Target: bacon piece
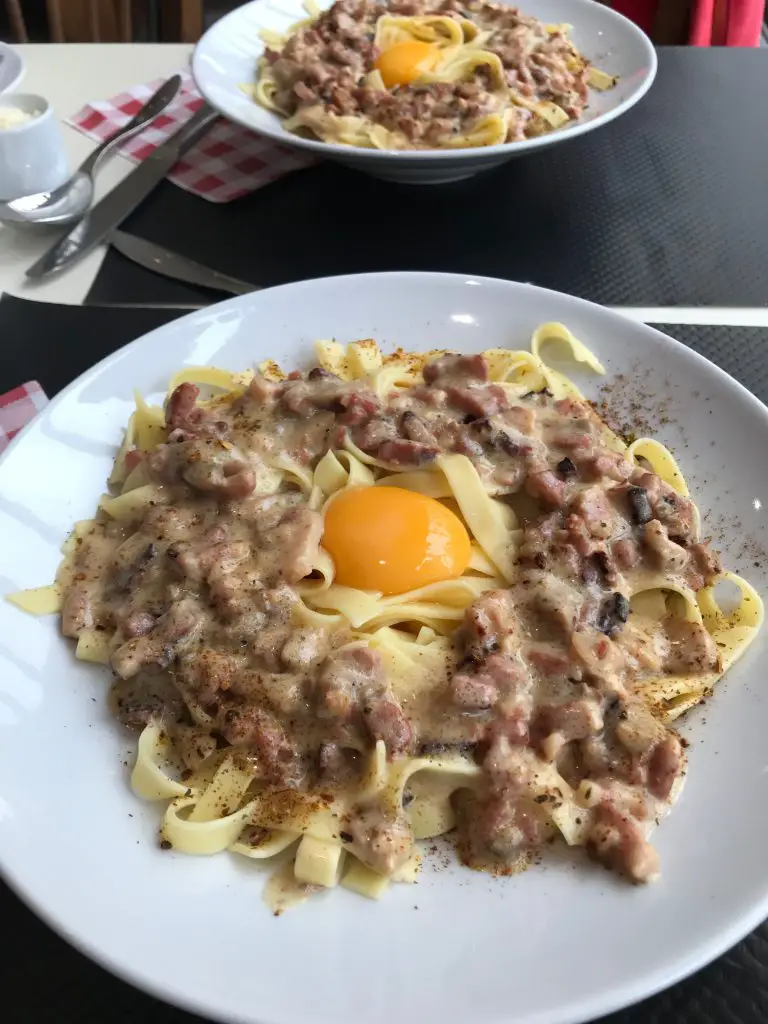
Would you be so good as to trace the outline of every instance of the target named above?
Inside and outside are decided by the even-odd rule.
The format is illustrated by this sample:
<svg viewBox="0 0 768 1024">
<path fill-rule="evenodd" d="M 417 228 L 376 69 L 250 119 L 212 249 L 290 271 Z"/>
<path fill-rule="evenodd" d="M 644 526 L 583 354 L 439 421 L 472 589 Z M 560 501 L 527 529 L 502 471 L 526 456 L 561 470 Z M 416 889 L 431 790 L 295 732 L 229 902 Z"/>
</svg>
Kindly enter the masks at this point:
<svg viewBox="0 0 768 1024">
<path fill-rule="evenodd" d="M 637 565 L 640 555 L 639 549 L 635 541 L 629 538 L 624 538 L 615 542 L 612 547 L 612 552 L 619 566 L 624 569 L 632 568 Z"/>
<path fill-rule="evenodd" d="M 605 801 L 596 808 L 595 821 L 590 832 L 588 847 L 591 853 L 609 867 L 625 874 L 633 881 L 645 883 L 655 881 L 659 875 L 659 860 L 658 855 L 651 845 L 646 841 L 638 825 L 629 814 L 620 812 L 610 801 Z"/>
<path fill-rule="evenodd" d="M 500 649 L 509 655 L 519 648 L 520 638 L 520 629 L 512 593 L 507 590 L 492 590 L 486 592 L 478 598 L 466 609 L 463 624 L 457 632 L 457 639 L 465 648 L 469 657 L 476 662 L 480 662 L 492 651 Z"/>
<path fill-rule="evenodd" d="M 579 493 L 571 504 L 572 511 L 582 518 L 592 536 L 604 539 L 610 536 L 613 532 L 614 516 L 612 508 L 605 492 L 599 487 L 595 486 L 587 488 Z"/>
<path fill-rule="evenodd" d="M 624 482 L 630 477 L 634 466 L 619 453 L 607 450 L 579 460 L 579 467 L 586 476 L 596 480 L 607 477 L 618 482 Z"/>
<path fill-rule="evenodd" d="M 689 553 L 681 546 L 669 538 L 666 527 L 657 520 L 652 520 L 645 525 L 643 532 L 642 541 L 650 556 L 660 569 L 673 572 L 682 573 L 688 565 L 690 558 Z"/>
<path fill-rule="evenodd" d="M 352 392 L 341 397 L 340 402 L 343 411 L 338 415 L 338 423 L 350 426 L 358 426 L 367 422 L 380 411 L 380 403 L 378 398 L 372 391 L 362 390 Z"/>
<path fill-rule="evenodd" d="M 451 681 L 450 692 L 453 703 L 465 710 L 482 710 L 493 706 L 501 695 L 507 695 L 515 691 L 519 685 L 528 682 L 529 678 L 524 668 L 519 662 L 498 652 L 487 657 L 474 670 L 469 667 L 455 674 Z"/>
<path fill-rule="evenodd" d="M 571 648 L 576 657 L 595 680 L 598 687 L 603 693 L 614 693 L 622 697 L 625 693 L 623 678 L 625 667 L 625 658 L 619 646 L 603 634 L 593 630 L 584 630 L 571 635 Z"/>
<path fill-rule="evenodd" d="M 497 385 L 487 385 L 483 386 L 463 387 L 449 386 L 446 390 L 448 402 L 467 414 L 479 418 L 487 418 L 494 415 L 507 408 L 508 404 L 508 399 L 504 390 Z"/>
<path fill-rule="evenodd" d="M 346 824 L 344 836 L 351 841 L 348 845 L 359 859 L 380 874 L 390 875 L 410 857 L 414 842 L 412 829 L 405 815 L 390 817 L 385 814 L 380 807 L 374 806 L 367 808 L 356 808 Z"/>
<path fill-rule="evenodd" d="M 489 370 L 487 360 L 480 354 L 473 355 L 446 355 L 426 364 L 423 370 L 424 381 L 429 385 L 438 384 L 442 386 L 447 383 L 485 383 L 489 378 Z"/>
<path fill-rule="evenodd" d="M 529 474 L 525 483 L 526 490 L 532 497 L 540 499 L 551 506 L 558 507 L 563 506 L 565 495 L 565 483 L 550 470 L 544 470 Z"/>
<path fill-rule="evenodd" d="M 166 411 L 166 423 L 170 429 L 193 430 L 200 418 L 201 410 L 197 408 L 197 400 L 201 390 L 192 383 L 186 382 L 179 385 L 171 394 Z"/>
<path fill-rule="evenodd" d="M 534 735 L 538 737 L 538 743 L 545 757 L 553 762 L 563 746 L 569 742 L 576 740 L 583 740 L 600 732 L 603 726 L 603 717 L 599 704 L 593 700 L 571 700 L 560 704 L 546 704 L 538 708 L 534 719 L 533 728 Z"/>
<path fill-rule="evenodd" d="M 144 452 L 135 448 L 128 451 L 125 456 L 124 465 L 126 472 L 129 473 L 139 465 L 144 460 Z"/>
<path fill-rule="evenodd" d="M 258 404 L 266 408 L 274 406 L 281 392 L 282 386 L 280 383 L 270 380 L 260 373 L 256 373 L 249 384 L 247 393 L 249 397 L 254 399 Z"/>
<path fill-rule="evenodd" d="M 408 751 L 412 744 L 413 734 L 411 726 L 398 703 L 392 699 L 378 699 L 370 702 L 363 709 L 363 717 L 368 730 L 374 740 L 383 740 L 390 754 L 402 754 Z"/>
<path fill-rule="evenodd" d="M 217 534 L 209 530 L 198 540 L 186 543 L 177 543 L 167 548 L 167 554 L 182 576 L 196 582 L 208 580 L 214 570 L 217 576 L 227 575 L 235 570 L 251 554 L 251 545 L 246 541 L 213 543 L 213 538 Z M 218 532 L 218 527 L 212 529 Z"/>
<path fill-rule="evenodd" d="M 149 613 L 144 611 L 136 611 L 129 615 L 121 624 L 121 631 L 124 637 L 130 639 L 143 636 L 152 631 L 155 625 L 156 621 L 155 617 Z"/>
<path fill-rule="evenodd" d="M 325 662 L 317 684 L 318 716 L 322 718 L 335 718 L 348 721 L 354 712 L 362 703 L 384 695 L 387 688 L 382 660 L 378 652 L 366 647 L 354 647 L 334 653 Z"/>
<path fill-rule="evenodd" d="M 712 550 L 708 542 L 693 544 L 689 549 L 690 553 L 694 560 L 697 567 L 707 581 L 722 571 L 722 564 L 718 553 Z"/>
<path fill-rule="evenodd" d="M 532 435 L 535 426 L 536 416 L 535 410 L 528 407 L 518 406 L 513 406 L 500 414 L 499 419 L 500 423 L 511 426 L 516 430 L 525 435 Z"/>
<path fill-rule="evenodd" d="M 191 598 L 185 598 L 174 604 L 156 621 L 154 629 L 149 633 L 129 640 L 116 649 L 112 654 L 111 663 L 114 670 L 120 678 L 129 678 L 141 670 L 153 665 L 167 667 L 174 659 L 185 644 L 189 643 L 202 626 L 204 616 L 201 607 Z"/>
<path fill-rule="evenodd" d="M 450 696 L 453 704 L 465 711 L 476 711 L 490 709 L 496 702 L 499 696 L 497 687 L 493 679 L 484 673 L 473 673 L 464 672 L 456 674 L 451 680 L 450 689 Z"/>
<path fill-rule="evenodd" d="M 225 706 L 220 712 L 217 724 L 221 733 L 232 745 L 254 749 L 265 773 L 272 781 L 292 788 L 298 785 L 303 774 L 299 754 L 278 719 L 268 711 L 251 704 Z"/>
<path fill-rule="evenodd" d="M 547 442 L 550 447 L 562 449 L 575 453 L 591 452 L 593 440 L 591 432 L 586 429 L 557 427 L 547 433 Z"/>
<path fill-rule="evenodd" d="M 658 798 L 664 800 L 668 799 L 674 784 L 682 771 L 683 763 L 683 755 L 682 748 L 679 738 L 673 733 L 669 732 L 666 736 L 653 750 L 648 766 L 648 785 L 652 794 Z"/>
<path fill-rule="evenodd" d="M 235 446 L 212 439 L 195 439 L 159 445 L 148 454 L 147 462 L 151 475 L 162 482 L 175 482 L 180 478 L 197 490 L 211 493 L 224 500 L 237 500 L 249 496 L 256 487 L 256 474 L 244 454 Z"/>
<path fill-rule="evenodd" d="M 586 402 L 568 397 L 557 401 L 553 404 L 555 409 L 562 417 L 577 418 L 585 418 L 589 416 L 591 411 Z"/>
<path fill-rule="evenodd" d="M 179 659 L 176 671 L 176 678 L 181 688 L 203 706 L 212 704 L 231 688 L 234 679 L 246 669 L 247 661 L 245 656 L 214 648 L 202 647 L 190 652 L 184 652 Z"/>
<path fill-rule="evenodd" d="M 668 617 L 664 622 L 664 628 L 672 644 L 665 660 L 665 668 L 668 672 L 691 673 L 699 674 L 719 670 L 721 663 L 717 645 L 705 628 L 698 623 L 672 617 Z"/>
<path fill-rule="evenodd" d="M 434 460 L 441 453 L 438 447 L 409 440 L 398 439 L 391 441 L 386 441 L 378 448 L 377 457 L 383 461 L 393 465 L 417 466 Z"/>
<path fill-rule="evenodd" d="M 566 650 L 552 643 L 545 642 L 529 643 L 523 650 L 524 657 L 542 673 L 547 676 L 562 676 L 570 674 L 574 666 L 573 659 Z"/>
<path fill-rule="evenodd" d="M 352 438 L 355 444 L 364 451 L 369 452 L 375 451 L 386 442 L 396 440 L 398 436 L 396 424 L 390 419 L 382 417 L 374 417 L 362 426 L 353 431 Z"/>
<path fill-rule="evenodd" d="M 417 415 L 411 411 L 407 411 L 402 414 L 400 426 L 400 429 L 405 438 L 423 445 L 434 448 L 437 444 L 437 439 L 426 423 Z"/>
</svg>

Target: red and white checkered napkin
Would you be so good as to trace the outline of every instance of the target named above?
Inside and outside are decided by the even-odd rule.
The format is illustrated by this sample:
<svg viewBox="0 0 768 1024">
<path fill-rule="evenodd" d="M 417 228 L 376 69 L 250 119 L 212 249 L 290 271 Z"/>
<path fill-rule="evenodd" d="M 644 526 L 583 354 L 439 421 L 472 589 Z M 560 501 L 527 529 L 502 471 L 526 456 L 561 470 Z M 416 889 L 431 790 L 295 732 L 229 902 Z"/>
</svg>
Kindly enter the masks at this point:
<svg viewBox="0 0 768 1024">
<path fill-rule="evenodd" d="M 48 399 L 38 382 L 33 381 L 16 388 L 0 396 L 0 453 L 4 450 L 15 435 L 24 426 L 47 404 Z"/>
<path fill-rule="evenodd" d="M 212 202 L 225 203 L 254 191 L 290 172 L 306 167 L 316 162 L 315 158 L 281 145 L 221 117 L 195 147 L 188 151 L 172 170 L 168 179 L 183 188 Z M 145 129 L 125 142 L 119 151 L 134 162 L 141 162 L 187 122 L 204 102 L 188 71 L 181 71 L 182 86 L 171 104 Z M 66 121 L 95 140 L 102 141 L 130 120 L 163 82 L 159 80 L 143 85 L 137 85 L 106 101 L 92 101 Z"/>
</svg>

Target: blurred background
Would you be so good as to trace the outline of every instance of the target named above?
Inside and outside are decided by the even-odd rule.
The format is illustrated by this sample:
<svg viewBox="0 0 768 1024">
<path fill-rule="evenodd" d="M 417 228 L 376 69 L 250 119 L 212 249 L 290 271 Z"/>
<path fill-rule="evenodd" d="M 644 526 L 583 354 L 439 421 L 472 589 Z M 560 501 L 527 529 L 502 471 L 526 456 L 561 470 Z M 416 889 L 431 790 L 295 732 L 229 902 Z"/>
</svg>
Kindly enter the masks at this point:
<svg viewBox="0 0 768 1024">
<path fill-rule="evenodd" d="M 241 4 L 245 0 L 0 0 L 0 39 L 12 42 L 125 42 L 136 41 L 195 42 L 210 24 Z M 616 9 L 641 25 L 657 43 L 678 44 L 690 42 L 690 31 L 695 9 L 704 0 L 597 0 Z M 731 15 L 736 20 L 747 16 L 740 11 L 752 11 L 750 17 L 755 27 L 748 45 L 757 45 L 758 27 L 763 19 L 764 0 L 707 0 L 706 7 L 712 8 L 713 36 L 706 44 L 730 45 L 723 31 L 718 39 L 717 22 L 724 24 Z M 746 45 L 741 37 L 734 45 Z"/>
<path fill-rule="evenodd" d="M 234 0 L 123 0 L 0 0 L 0 38 L 10 42 L 118 42 L 141 41 L 196 41 L 211 23 L 240 4 Z"/>
</svg>

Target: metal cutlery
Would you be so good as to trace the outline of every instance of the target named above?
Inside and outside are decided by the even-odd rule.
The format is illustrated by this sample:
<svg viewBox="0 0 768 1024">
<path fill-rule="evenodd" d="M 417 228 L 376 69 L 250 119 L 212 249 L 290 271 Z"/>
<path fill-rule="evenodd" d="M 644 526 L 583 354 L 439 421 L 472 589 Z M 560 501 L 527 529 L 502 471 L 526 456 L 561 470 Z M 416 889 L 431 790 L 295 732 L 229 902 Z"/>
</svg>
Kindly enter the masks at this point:
<svg viewBox="0 0 768 1024">
<path fill-rule="evenodd" d="M 0 220 L 14 223 L 65 224 L 81 217 L 92 203 L 94 190 L 94 176 L 97 166 L 106 155 L 123 140 L 138 131 L 162 112 L 176 96 L 181 85 L 181 77 L 175 74 L 162 85 L 129 122 L 101 143 L 86 159 L 71 178 L 57 189 L 21 197 L 0 205 Z"/>
<path fill-rule="evenodd" d="M 96 205 L 84 218 L 25 272 L 28 278 L 36 280 L 61 271 L 83 257 L 109 238 L 110 234 L 153 190 L 164 178 L 180 157 L 206 133 L 219 114 L 205 104 L 183 128 L 159 147 Z"/>
<path fill-rule="evenodd" d="M 218 272 L 182 255 L 115 228 L 109 235 L 109 243 L 118 251 L 132 261 L 151 271 L 188 284 L 215 289 L 235 295 L 247 294 L 259 290 L 260 286 L 240 280 Z"/>
</svg>

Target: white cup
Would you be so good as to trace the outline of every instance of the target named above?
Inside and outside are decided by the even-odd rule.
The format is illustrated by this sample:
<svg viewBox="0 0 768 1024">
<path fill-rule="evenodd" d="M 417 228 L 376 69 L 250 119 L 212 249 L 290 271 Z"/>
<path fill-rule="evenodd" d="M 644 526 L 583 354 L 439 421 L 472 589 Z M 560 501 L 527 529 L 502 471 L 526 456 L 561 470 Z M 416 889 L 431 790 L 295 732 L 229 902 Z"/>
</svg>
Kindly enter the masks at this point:
<svg viewBox="0 0 768 1024">
<path fill-rule="evenodd" d="M 68 179 L 70 172 L 59 124 L 49 103 L 42 97 L 30 94 L 1 94 L 0 99 L 0 122 L 3 110 L 14 109 L 33 115 L 30 119 L 6 128 L 0 127 L 0 200 L 9 201 L 25 196 L 55 190 Z"/>
</svg>

